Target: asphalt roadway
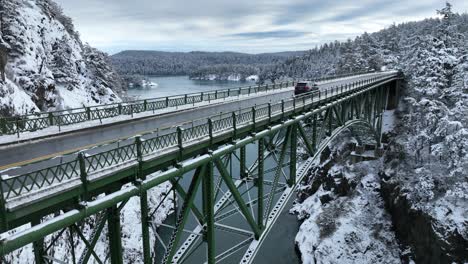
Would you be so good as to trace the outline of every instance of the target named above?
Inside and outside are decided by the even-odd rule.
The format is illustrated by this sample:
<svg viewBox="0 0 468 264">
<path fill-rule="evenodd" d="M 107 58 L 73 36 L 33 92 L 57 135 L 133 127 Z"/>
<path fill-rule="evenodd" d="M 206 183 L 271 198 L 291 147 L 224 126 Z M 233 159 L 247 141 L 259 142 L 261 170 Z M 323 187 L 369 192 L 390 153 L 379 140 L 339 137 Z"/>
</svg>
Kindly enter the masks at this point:
<svg viewBox="0 0 468 264">
<path fill-rule="evenodd" d="M 89 128 L 61 135 L 56 135 L 46 138 L 4 146 L 0 148 L 0 170 L 4 170 L 8 168 L 20 166 L 34 161 L 61 156 L 68 153 L 72 153 L 82 149 L 88 149 L 94 146 L 119 139 L 132 137 L 149 131 L 153 131 L 158 129 L 169 128 L 195 120 L 204 118 L 221 113 L 226 113 L 253 106 L 270 102 L 274 103 L 293 96 L 293 87 L 283 89 L 268 94 L 254 95 L 238 100 L 197 107 L 190 109 L 167 113 L 136 120 L 129 119 L 128 121 L 120 123 L 94 127 Z M 367 78 L 370 75 L 362 75 L 364 76 L 351 77 L 323 82 L 319 84 L 321 90 L 350 83 Z M 92 152 L 100 152 L 96 150 Z"/>
</svg>

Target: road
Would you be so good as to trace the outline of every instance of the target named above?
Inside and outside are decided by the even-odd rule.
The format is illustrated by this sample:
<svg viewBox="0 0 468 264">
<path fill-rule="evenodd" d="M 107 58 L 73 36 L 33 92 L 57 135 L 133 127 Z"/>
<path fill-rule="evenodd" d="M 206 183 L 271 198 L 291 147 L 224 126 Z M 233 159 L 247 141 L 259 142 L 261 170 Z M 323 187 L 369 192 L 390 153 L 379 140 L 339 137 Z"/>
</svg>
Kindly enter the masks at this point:
<svg viewBox="0 0 468 264">
<path fill-rule="evenodd" d="M 22 165 L 34 161 L 63 155 L 67 153 L 75 152 L 81 149 L 88 149 L 94 146 L 119 139 L 132 137 L 139 134 L 160 129 L 172 127 L 216 114 L 230 112 L 260 104 L 271 102 L 276 102 L 293 96 L 293 86 L 284 90 L 258 96 L 253 96 L 236 101 L 231 101 L 177 112 L 169 113 L 138 120 L 130 120 L 127 122 L 100 127 L 95 127 L 73 133 L 63 135 L 53 136 L 49 138 L 5 146 L 1 148 L 0 165 L 1 170 Z M 365 76 L 351 77 L 319 83 L 320 89 L 325 89 L 346 84 L 364 79 Z M 99 150 L 95 149 L 91 152 L 100 152 L 106 148 L 100 148 Z M 30 171 L 34 166 L 29 168 Z"/>
</svg>

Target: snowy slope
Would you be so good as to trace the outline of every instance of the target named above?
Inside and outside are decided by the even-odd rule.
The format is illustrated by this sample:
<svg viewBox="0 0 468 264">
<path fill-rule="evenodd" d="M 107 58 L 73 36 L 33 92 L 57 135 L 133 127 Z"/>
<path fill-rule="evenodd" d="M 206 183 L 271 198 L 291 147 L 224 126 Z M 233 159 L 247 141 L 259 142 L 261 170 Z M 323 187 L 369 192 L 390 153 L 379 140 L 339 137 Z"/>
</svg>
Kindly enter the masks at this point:
<svg viewBox="0 0 468 264">
<path fill-rule="evenodd" d="M 380 186 L 377 174 L 380 161 L 372 161 L 358 164 L 345 169 L 341 166 L 336 166 L 331 169 L 344 174 L 346 178 L 359 182 L 355 190 L 348 196 L 337 197 L 330 201 L 323 200 L 323 195 L 332 195 L 321 186 L 318 191 L 293 209 L 297 213 L 301 216 L 308 216 L 302 224 L 296 237 L 296 241 L 304 264 L 324 263 L 400 263 L 400 251 L 393 232 L 390 217 L 384 210 L 384 204 L 379 192 Z"/>
<path fill-rule="evenodd" d="M 132 197 L 123 208 L 121 212 L 121 225 L 123 253 L 124 263 L 143 263 L 141 218 L 139 197 Z M 73 250 L 78 260 L 85 249 L 85 244 L 75 232 L 73 234 L 74 247 L 72 248 L 69 229 L 61 234 L 59 239 L 53 244 L 48 252 L 49 256 L 63 263 L 73 263 L 72 259 L 72 249 Z M 156 244 L 155 228 L 166 219 L 166 218 L 173 210 L 171 199 L 166 199 L 150 219 L 150 242 L 152 246 L 161 246 Z M 6 263 L 34 263 L 34 256 L 31 244 L 5 256 Z M 150 212 L 154 211 L 162 200 L 165 194 L 170 188 L 170 183 L 165 183 L 148 191 L 148 204 Z M 104 263 L 109 263 L 109 243 L 107 233 L 107 223 L 106 223 L 96 245 L 94 251 Z M 83 222 L 77 224 L 86 238 L 90 237 L 97 224 L 97 216 L 86 218 Z M 45 241 L 48 246 L 56 235 L 46 237 Z M 91 257 L 90 263 L 98 263 Z M 28 228 L 30 226 L 24 226 L 16 230 Z"/>
<path fill-rule="evenodd" d="M 0 110 L 2 114 L 22 114 L 40 110 L 58 110 L 120 101 L 118 94 L 122 89 L 120 79 L 108 64 L 106 55 L 82 43 L 69 18 L 65 16 L 59 6 L 50 0 L 11 0 L 2 2 L 1 19 L 0 46 L 9 47 L 6 70 L 7 82 L 0 82 Z M 26 100 L 25 95 L 31 99 Z"/>
</svg>

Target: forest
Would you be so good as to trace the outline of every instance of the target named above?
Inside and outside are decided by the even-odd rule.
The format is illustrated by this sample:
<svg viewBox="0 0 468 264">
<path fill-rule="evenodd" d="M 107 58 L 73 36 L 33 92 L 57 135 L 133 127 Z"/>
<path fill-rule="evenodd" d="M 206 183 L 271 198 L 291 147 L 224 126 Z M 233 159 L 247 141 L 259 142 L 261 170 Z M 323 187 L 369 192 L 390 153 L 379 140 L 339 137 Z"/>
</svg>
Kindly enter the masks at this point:
<svg viewBox="0 0 468 264">
<path fill-rule="evenodd" d="M 142 51 L 132 51 L 130 50 L 121 52 L 111 56 L 112 63 L 117 71 L 127 80 L 134 80 L 148 75 L 157 76 L 165 76 L 188 75 L 192 78 L 201 79 L 209 79 L 209 75 L 216 75 L 214 79 L 227 79 L 227 76 L 234 75 L 241 75 L 240 80 L 251 75 L 259 75 L 262 68 L 271 65 L 282 62 L 289 58 L 304 55 L 304 51 L 255 54 L 251 54 L 231 52 L 202 52 L 196 51 L 187 53 L 183 52 Z"/>
</svg>

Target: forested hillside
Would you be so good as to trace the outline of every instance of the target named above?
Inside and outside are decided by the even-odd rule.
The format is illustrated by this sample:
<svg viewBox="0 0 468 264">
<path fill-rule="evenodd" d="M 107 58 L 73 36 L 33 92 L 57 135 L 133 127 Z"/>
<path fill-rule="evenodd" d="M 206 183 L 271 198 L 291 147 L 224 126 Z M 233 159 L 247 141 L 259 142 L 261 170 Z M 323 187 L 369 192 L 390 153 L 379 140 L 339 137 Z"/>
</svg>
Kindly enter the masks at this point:
<svg viewBox="0 0 468 264">
<path fill-rule="evenodd" d="M 284 78 L 313 78 L 329 74 L 342 73 L 367 69 L 379 70 L 383 67 L 391 69 L 401 69 L 407 67 L 412 59 L 415 52 L 422 49 L 430 50 L 432 48 L 440 49 L 435 42 L 442 38 L 440 30 L 442 21 L 438 19 L 427 19 L 419 22 L 410 22 L 397 25 L 392 25 L 385 29 L 371 34 L 365 33 L 352 40 L 350 39 L 344 42 L 335 41 L 310 50 L 306 55 L 287 59 L 284 63 L 278 63 L 264 70 L 260 76 L 262 80 L 274 80 Z M 448 26 L 459 42 L 453 44 L 457 49 L 458 55 L 463 56 L 466 49 L 466 38 L 468 30 L 468 14 L 452 14 L 449 19 L 453 25 Z"/>
<path fill-rule="evenodd" d="M 81 42 L 70 18 L 63 14 L 62 10 L 53 0 L 0 0 L 0 56 L 2 61 L 0 70 L 6 74 L 0 79 L 0 115 L 24 114 L 42 110 L 55 110 L 80 107 L 88 105 L 116 102 L 120 100 L 118 94 L 122 91 L 123 87 L 120 77 L 114 71 L 109 63 L 107 55 Z"/>
<path fill-rule="evenodd" d="M 406 77 L 399 108 L 396 112 L 395 129 L 391 135 L 391 143 L 380 172 L 381 179 L 375 183 L 383 198 L 393 221 L 393 227 L 406 255 L 420 263 L 466 263 L 468 259 L 468 117 L 468 14 L 453 14 L 451 5 L 447 4 L 443 9 L 437 11 L 438 18 L 395 25 L 373 34 L 363 34 L 355 39 L 344 42 L 334 42 L 312 50 L 304 56 L 288 60 L 265 69 L 261 76 L 262 80 L 276 80 L 288 78 L 313 78 L 329 74 L 350 72 L 371 69 L 401 69 Z M 315 240 L 314 250 L 310 249 L 310 245 L 300 247 L 316 257 L 321 253 L 315 250 L 327 251 L 335 243 L 319 246 L 323 241 Z M 299 211 L 317 215 L 316 208 L 309 207 L 308 200 Z M 301 232 L 296 241 L 307 238 L 307 233 Z M 311 230 L 304 226 L 303 230 Z"/>
<path fill-rule="evenodd" d="M 202 79 L 210 79 L 210 75 L 215 75 L 216 79 L 226 79 L 231 75 L 240 75 L 242 79 L 251 75 L 258 75 L 263 67 L 281 62 L 289 58 L 305 54 L 302 52 L 292 52 L 270 53 L 258 54 L 254 55 L 250 54 L 230 52 L 187 52 L 189 53 L 177 52 L 145 51 L 124 51 L 112 56 L 112 61 L 118 72 L 125 76 L 138 75 L 189 75 L 193 78 Z"/>
</svg>

